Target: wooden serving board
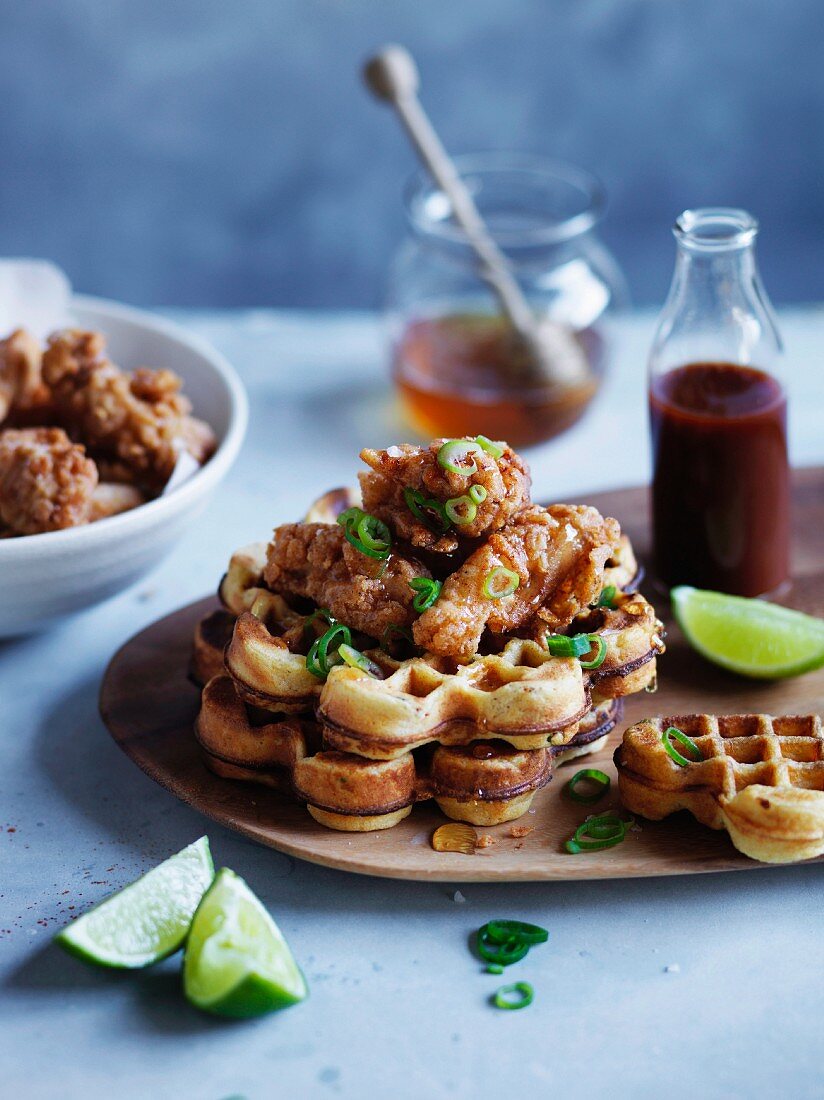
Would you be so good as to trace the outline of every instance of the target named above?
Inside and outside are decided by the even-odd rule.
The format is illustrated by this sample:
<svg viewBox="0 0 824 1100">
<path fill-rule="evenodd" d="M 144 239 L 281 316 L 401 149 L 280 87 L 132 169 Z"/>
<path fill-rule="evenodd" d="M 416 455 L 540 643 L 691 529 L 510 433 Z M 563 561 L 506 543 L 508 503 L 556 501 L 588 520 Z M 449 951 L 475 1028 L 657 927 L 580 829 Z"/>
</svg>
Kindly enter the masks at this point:
<svg viewBox="0 0 824 1100">
<path fill-rule="evenodd" d="M 102 685 L 100 701 L 102 717 L 122 750 L 150 777 L 207 816 L 276 850 L 317 863 L 354 872 L 406 879 L 456 882 L 600 879 L 763 868 L 735 851 L 725 832 L 713 832 L 682 813 L 660 823 L 644 822 L 617 847 L 575 857 L 564 852 L 563 843 L 589 812 L 620 811 L 612 753 L 625 726 L 649 714 L 770 712 L 775 713 L 816 713 L 824 709 L 824 669 L 795 680 L 772 684 L 746 681 L 715 668 L 690 650 L 669 618 L 666 598 L 645 587 L 668 626 L 667 652 L 659 662 L 659 691 L 655 696 L 643 693 L 626 701 L 624 721 L 611 737 L 608 750 L 560 768 L 551 784 L 537 795 L 531 812 L 514 824 L 532 828 L 525 838 L 512 837 L 510 824 L 477 831 L 492 835 L 496 843 L 471 855 L 435 852 L 429 843 L 432 831 L 446 820 L 432 802 L 416 806 L 409 817 L 391 830 L 367 834 L 333 832 L 315 823 L 303 807 L 262 787 L 220 779 L 203 766 L 192 731 L 200 692 L 185 678 L 195 622 L 217 605 L 214 598 L 203 599 L 157 622 L 130 640 L 112 659 Z M 794 584 L 782 602 L 813 614 L 824 615 L 824 467 L 794 473 Z M 587 496 L 587 502 L 618 518 L 643 561 L 648 541 L 647 490 L 637 488 Z M 561 794 L 565 780 L 580 766 L 596 766 L 614 778 L 610 794 L 594 807 L 572 803 Z"/>
</svg>

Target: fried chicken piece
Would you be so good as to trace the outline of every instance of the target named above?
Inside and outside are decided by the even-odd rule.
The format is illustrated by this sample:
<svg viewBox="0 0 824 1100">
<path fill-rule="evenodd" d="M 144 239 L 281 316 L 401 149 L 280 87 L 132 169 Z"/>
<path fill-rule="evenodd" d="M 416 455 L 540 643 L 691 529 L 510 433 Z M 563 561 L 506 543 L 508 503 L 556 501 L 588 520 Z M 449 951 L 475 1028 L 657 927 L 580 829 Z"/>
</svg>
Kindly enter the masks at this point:
<svg viewBox="0 0 824 1100">
<path fill-rule="evenodd" d="M 416 594 L 408 585 L 415 577 L 428 577 L 430 573 L 418 563 L 394 553 L 384 562 L 365 556 L 348 542 L 341 526 L 318 523 L 291 523 L 276 528 L 268 548 L 264 579 L 270 589 L 286 597 L 295 596 L 308 597 L 349 627 L 378 639 L 389 626 L 410 627 L 416 616 L 411 604 Z"/>
<path fill-rule="evenodd" d="M 428 548 L 447 555 L 459 547 L 459 540 L 480 538 L 505 526 L 515 514 L 530 502 L 531 480 L 527 464 L 504 443 L 499 443 L 504 453 L 497 459 L 479 448 L 469 459 L 478 468 L 472 473 L 453 473 L 443 468 L 437 461 L 438 452 L 447 440 L 440 439 L 425 447 L 406 444 L 383 450 L 364 449 L 359 456 L 372 469 L 359 475 L 365 510 L 379 517 L 391 527 L 398 536 L 417 548 Z M 413 490 L 442 504 L 451 499 L 466 496 L 473 485 L 481 486 L 488 494 L 478 505 L 471 523 L 453 526 L 447 533 L 439 533 L 437 522 L 431 527 L 414 516 L 404 496 L 404 490 Z"/>
<path fill-rule="evenodd" d="M 49 410 L 49 392 L 42 379 L 42 354 L 39 342 L 33 335 L 23 329 L 17 329 L 0 342 L 0 423 L 8 419 L 18 426 L 22 423 L 44 422 Z"/>
<path fill-rule="evenodd" d="M 534 505 L 520 512 L 505 528 L 492 534 L 445 583 L 437 602 L 420 616 L 413 628 L 415 643 L 430 652 L 468 663 L 477 651 L 485 628 L 496 634 L 509 634 L 539 615 L 543 634 L 561 629 L 600 595 L 605 562 L 615 552 L 621 532 L 617 521 L 603 518 L 596 509 L 584 506 L 553 505 L 547 509 Z M 517 573 L 520 585 L 512 594 L 496 599 L 484 594 L 484 585 L 491 572 L 500 567 Z"/>
<path fill-rule="evenodd" d="M 131 373 L 124 372 L 106 357 L 104 338 L 100 333 L 66 329 L 51 336 L 43 360 L 43 379 L 51 389 L 58 419 L 70 433 L 83 441 L 94 455 L 114 465 L 123 472 L 123 478 L 150 492 L 159 492 L 171 476 L 180 449 L 193 445 L 196 457 L 206 456 L 213 447 L 214 436 L 207 441 L 203 425 L 189 416 L 191 404 L 180 392 L 181 380 L 172 371 L 140 368 Z"/>
<path fill-rule="evenodd" d="M 91 519 L 92 499 L 98 480 L 98 473 L 94 462 L 86 456 L 84 446 L 73 443 L 61 428 L 31 428 L 27 429 L 10 429 L 0 432 L 0 522 L 17 535 L 30 535 L 86 524 Z"/>
</svg>

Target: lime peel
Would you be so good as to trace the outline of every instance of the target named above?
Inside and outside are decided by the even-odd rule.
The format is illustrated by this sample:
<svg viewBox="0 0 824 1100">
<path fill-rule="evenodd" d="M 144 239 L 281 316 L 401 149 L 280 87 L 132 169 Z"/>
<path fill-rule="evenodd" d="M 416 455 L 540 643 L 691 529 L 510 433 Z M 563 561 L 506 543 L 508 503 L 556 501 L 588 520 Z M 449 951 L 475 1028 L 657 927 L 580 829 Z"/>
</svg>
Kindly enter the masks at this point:
<svg viewBox="0 0 824 1100">
<path fill-rule="evenodd" d="M 207 837 L 204 836 L 75 920 L 55 936 L 55 942 L 70 953 L 84 960 L 107 968 L 136 969 L 145 967 L 176 952 L 185 941 L 194 912 L 215 874 Z"/>
<path fill-rule="evenodd" d="M 793 677 L 824 666 L 824 621 L 797 611 L 761 600 L 734 596 L 680 585 L 672 590 L 671 597 L 675 618 L 690 644 L 706 659 L 728 670 L 749 678 L 771 680 Z"/>
</svg>

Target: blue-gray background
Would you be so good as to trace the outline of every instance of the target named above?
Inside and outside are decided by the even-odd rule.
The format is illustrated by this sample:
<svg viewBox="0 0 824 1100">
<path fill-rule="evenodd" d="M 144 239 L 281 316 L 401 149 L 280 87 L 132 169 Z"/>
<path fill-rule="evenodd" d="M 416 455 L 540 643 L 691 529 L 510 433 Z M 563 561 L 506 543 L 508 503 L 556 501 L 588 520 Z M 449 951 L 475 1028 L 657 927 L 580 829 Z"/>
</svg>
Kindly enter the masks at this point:
<svg viewBox="0 0 824 1100">
<path fill-rule="evenodd" d="M 768 288 L 776 301 L 824 299 L 824 162 L 824 15 L 818 0 L 322 0 L 0 0 L 0 253 L 50 256 L 65 267 L 79 289 L 143 304 L 374 306 L 380 302 L 388 259 L 404 228 L 398 193 L 413 161 L 392 118 L 362 92 L 358 64 L 371 48 L 389 39 L 404 42 L 416 53 L 423 75 L 425 101 L 451 150 L 516 149 L 544 153 L 588 167 L 603 179 L 612 200 L 604 232 L 626 270 L 635 302 L 659 302 L 666 290 L 673 258 L 668 226 L 679 209 L 695 204 L 743 204 L 762 219 L 761 262 Z"/>
</svg>

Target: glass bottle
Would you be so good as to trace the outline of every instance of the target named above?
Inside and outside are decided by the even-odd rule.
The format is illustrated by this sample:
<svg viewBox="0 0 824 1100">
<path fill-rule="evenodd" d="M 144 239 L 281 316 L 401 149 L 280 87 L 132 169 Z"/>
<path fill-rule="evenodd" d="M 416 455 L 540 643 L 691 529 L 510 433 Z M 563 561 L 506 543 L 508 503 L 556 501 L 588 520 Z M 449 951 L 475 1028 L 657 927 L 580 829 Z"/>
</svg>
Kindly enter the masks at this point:
<svg viewBox="0 0 824 1100">
<path fill-rule="evenodd" d="M 649 361 L 649 394 L 653 457 L 652 501 L 655 573 L 666 586 L 686 584 L 747 596 L 774 593 L 789 576 L 789 477 L 785 390 L 779 373 L 782 345 L 773 314 L 758 274 L 754 251 L 758 222 L 744 210 L 720 208 L 685 211 L 673 226 L 678 248 L 673 282 L 660 319 Z"/>
<path fill-rule="evenodd" d="M 520 350 L 493 294 L 479 275 L 477 258 L 453 219 L 448 198 L 423 172 L 415 177 L 406 191 L 406 204 L 410 233 L 396 255 L 390 276 L 387 308 L 390 332 L 392 371 L 405 417 L 423 437 L 475 435 L 481 433 L 519 447 L 537 443 L 563 432 L 580 418 L 593 398 L 603 377 L 609 342 L 608 317 L 626 302 L 625 282 L 619 268 L 596 233 L 605 200 L 598 181 L 580 169 L 530 156 L 504 154 L 456 157 L 457 168 L 538 319 L 546 322 L 553 334 L 552 353 L 577 366 L 581 382 L 565 388 L 528 375 Z"/>
</svg>

